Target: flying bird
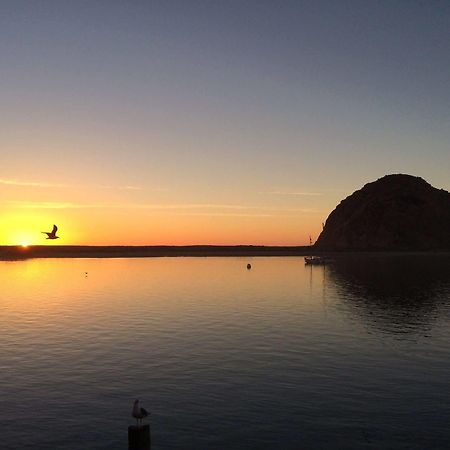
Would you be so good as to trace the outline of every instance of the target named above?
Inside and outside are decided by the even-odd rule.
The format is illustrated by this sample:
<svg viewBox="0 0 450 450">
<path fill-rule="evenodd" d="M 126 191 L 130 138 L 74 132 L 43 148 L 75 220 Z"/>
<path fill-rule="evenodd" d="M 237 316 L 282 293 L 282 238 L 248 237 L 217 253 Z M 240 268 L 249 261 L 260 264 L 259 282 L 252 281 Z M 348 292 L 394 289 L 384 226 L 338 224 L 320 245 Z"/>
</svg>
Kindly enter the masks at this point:
<svg viewBox="0 0 450 450">
<path fill-rule="evenodd" d="M 142 419 L 148 416 L 151 413 L 147 412 L 144 408 L 140 407 L 139 401 L 137 398 L 134 402 L 134 404 L 131 415 L 136 419 L 138 427 L 142 425 Z"/>
<path fill-rule="evenodd" d="M 42 232 L 40 233 L 47 234 L 48 237 L 46 239 L 54 240 L 59 238 L 60 237 L 56 236 L 56 231 L 57 233 L 58 227 L 55 225 L 53 225 L 53 228 L 51 232 Z"/>
</svg>

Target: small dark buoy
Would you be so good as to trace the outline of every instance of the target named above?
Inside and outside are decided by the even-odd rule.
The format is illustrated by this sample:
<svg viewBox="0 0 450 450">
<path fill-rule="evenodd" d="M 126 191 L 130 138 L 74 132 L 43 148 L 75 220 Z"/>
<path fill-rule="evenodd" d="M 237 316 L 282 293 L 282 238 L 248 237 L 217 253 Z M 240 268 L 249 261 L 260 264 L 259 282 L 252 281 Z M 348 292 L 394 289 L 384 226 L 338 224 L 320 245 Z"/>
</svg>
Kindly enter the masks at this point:
<svg viewBox="0 0 450 450">
<path fill-rule="evenodd" d="M 247 269 L 250 270 L 252 266 L 251 265 L 249 262 L 247 265 Z"/>
</svg>

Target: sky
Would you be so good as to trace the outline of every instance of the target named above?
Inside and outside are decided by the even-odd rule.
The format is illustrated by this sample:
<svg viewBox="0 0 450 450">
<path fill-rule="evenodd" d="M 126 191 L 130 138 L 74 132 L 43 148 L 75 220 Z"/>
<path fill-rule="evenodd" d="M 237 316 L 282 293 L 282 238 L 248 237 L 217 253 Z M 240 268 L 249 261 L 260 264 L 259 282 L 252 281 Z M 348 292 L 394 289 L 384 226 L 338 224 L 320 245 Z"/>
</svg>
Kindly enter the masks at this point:
<svg viewBox="0 0 450 450">
<path fill-rule="evenodd" d="M 150 245 L 227 244 L 304 245 L 317 238 L 328 215 L 341 200 L 365 184 L 391 173 L 406 173 L 424 178 L 433 186 L 450 190 L 450 2 L 440 1 L 244 1 L 149 1 L 30 1 L 1 0 L 0 11 L 0 245 L 39 244 L 76 245 Z M 60 240 L 48 241 L 40 231 L 51 231 L 53 224 L 58 224 Z"/>
</svg>

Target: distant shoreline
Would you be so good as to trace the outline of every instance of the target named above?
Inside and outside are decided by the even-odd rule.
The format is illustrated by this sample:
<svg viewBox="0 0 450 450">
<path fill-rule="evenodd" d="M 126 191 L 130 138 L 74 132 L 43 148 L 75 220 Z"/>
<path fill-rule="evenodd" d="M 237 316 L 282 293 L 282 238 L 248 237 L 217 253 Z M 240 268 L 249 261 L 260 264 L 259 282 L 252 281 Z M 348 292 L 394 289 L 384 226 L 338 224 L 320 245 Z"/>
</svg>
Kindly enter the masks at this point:
<svg viewBox="0 0 450 450">
<path fill-rule="evenodd" d="M 231 256 L 304 256 L 312 252 L 309 246 L 257 246 L 247 245 L 227 246 L 205 245 L 173 246 L 52 246 L 38 245 L 25 247 L 19 246 L 0 246 L 0 260 L 39 258 L 109 258 L 132 257 L 195 257 L 218 256 L 224 257 Z"/>
<path fill-rule="evenodd" d="M 19 246 L 0 246 L 0 261 L 32 259 L 33 258 L 120 258 L 131 257 L 135 258 L 152 257 L 255 257 L 262 256 L 266 257 L 297 256 L 305 256 L 313 254 L 342 255 L 355 255 L 368 254 L 375 255 L 380 254 L 393 255 L 450 254 L 448 251 L 343 251 L 336 252 L 316 249 L 307 246 L 269 246 L 247 245 L 226 246 L 208 245 L 167 246 L 54 246 L 37 245 L 25 247 Z"/>
</svg>

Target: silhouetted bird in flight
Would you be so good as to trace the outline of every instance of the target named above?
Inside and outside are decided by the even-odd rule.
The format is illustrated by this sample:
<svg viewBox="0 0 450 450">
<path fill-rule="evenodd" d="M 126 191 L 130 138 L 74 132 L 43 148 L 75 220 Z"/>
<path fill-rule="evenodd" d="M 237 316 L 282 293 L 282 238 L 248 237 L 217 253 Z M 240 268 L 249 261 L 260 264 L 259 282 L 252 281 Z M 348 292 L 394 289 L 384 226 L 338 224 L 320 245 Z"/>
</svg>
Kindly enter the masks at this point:
<svg viewBox="0 0 450 450">
<path fill-rule="evenodd" d="M 137 426 L 141 426 L 142 424 L 142 419 L 148 416 L 150 413 L 145 410 L 144 408 L 140 407 L 139 401 L 137 398 L 134 402 L 134 405 L 132 411 L 132 417 L 136 418 L 137 422 Z"/>
<path fill-rule="evenodd" d="M 54 240 L 59 238 L 60 237 L 56 236 L 56 231 L 57 233 L 58 227 L 55 225 L 53 225 L 53 228 L 51 232 L 42 232 L 40 233 L 47 234 L 48 237 L 46 239 Z"/>
</svg>

